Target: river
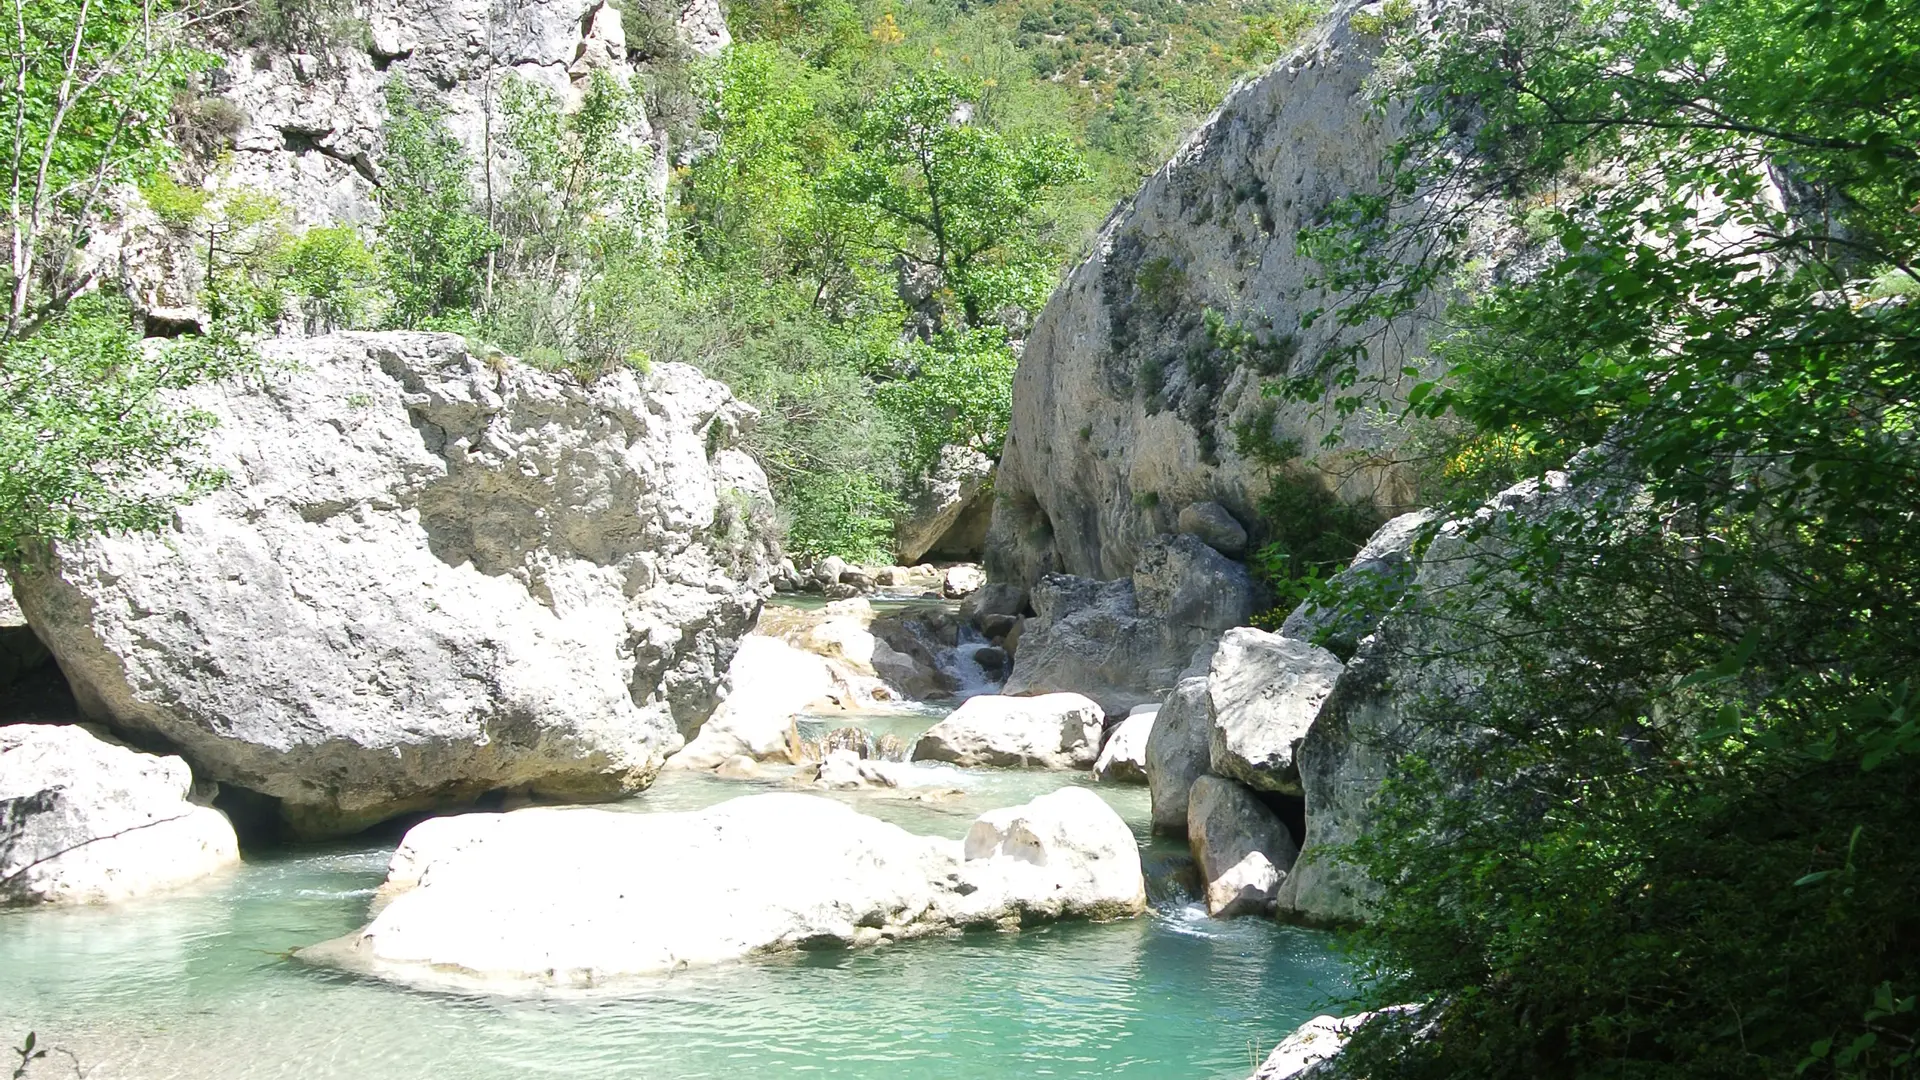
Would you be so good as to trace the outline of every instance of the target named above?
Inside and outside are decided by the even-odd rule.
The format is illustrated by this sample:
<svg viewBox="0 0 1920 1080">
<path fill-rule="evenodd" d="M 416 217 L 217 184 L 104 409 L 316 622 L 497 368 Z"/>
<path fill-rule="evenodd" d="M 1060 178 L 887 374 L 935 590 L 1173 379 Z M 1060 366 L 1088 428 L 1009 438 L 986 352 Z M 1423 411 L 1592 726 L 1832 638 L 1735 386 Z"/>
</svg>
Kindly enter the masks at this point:
<svg viewBox="0 0 1920 1080">
<path fill-rule="evenodd" d="M 681 1080 L 793 1074 L 897 1080 L 1083 1076 L 1243 1078 L 1274 1043 L 1346 990 L 1345 970 L 1325 935 L 1253 918 L 1215 922 L 1165 880 L 1155 881 L 1153 910 L 1143 919 L 923 940 L 859 952 L 808 953 L 677 974 L 612 997 L 508 998 L 418 992 L 310 968 L 286 957 L 288 950 L 345 933 L 362 923 L 394 841 L 249 852 L 244 866 L 193 889 L 112 907 L 0 911 L 0 1036 L 15 1041 L 29 1030 L 60 1051 L 34 1066 L 29 1077 L 369 1080 L 559 1077 Z M 852 793 L 835 795 L 914 831 L 958 837 L 981 810 L 1020 802 L 1083 776 L 1039 771 L 952 770 L 965 797 L 930 805 Z M 782 784 L 777 778 L 744 782 L 674 771 L 620 808 L 642 813 L 692 809 Z M 1150 874 L 1182 848 L 1147 836 L 1148 801 L 1144 787 L 1095 786 L 1140 835 Z M 877 725 L 911 733 L 939 714 L 905 712 Z"/>
</svg>

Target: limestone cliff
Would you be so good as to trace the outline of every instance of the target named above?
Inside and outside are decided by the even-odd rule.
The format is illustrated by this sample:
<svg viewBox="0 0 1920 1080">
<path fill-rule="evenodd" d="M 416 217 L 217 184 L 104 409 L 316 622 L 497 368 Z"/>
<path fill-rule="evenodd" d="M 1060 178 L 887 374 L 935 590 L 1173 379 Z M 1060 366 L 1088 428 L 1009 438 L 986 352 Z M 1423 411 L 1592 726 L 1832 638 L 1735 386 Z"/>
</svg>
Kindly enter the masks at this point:
<svg viewBox="0 0 1920 1080">
<path fill-rule="evenodd" d="M 998 478 L 989 564 L 997 579 L 1029 585 L 1049 571 L 1105 580 L 1127 576 L 1149 540 L 1175 530 L 1180 511 L 1197 501 L 1218 500 L 1243 522 L 1256 522 L 1255 504 L 1271 480 L 1265 468 L 1237 448 L 1236 426 L 1273 442 L 1298 441 L 1345 498 L 1398 509 L 1413 497 L 1403 476 L 1372 456 L 1384 434 L 1349 422 L 1338 452 L 1319 450 L 1335 419 L 1319 406 L 1280 404 L 1260 392 L 1264 384 L 1314 370 L 1330 350 L 1357 333 L 1373 334 L 1363 375 L 1392 377 L 1423 344 L 1417 318 L 1385 335 L 1376 327 L 1338 332 L 1327 319 L 1303 330 L 1301 315 L 1327 302 L 1308 285 L 1311 265 L 1295 248 L 1299 230 L 1319 224 L 1340 197 L 1375 186 L 1394 135 L 1393 120 L 1376 110 L 1367 86 L 1378 41 L 1353 29 L 1351 3 L 1342 6 L 1294 56 L 1236 90 L 1175 156 L 1105 226 L 1090 257 L 1075 268 L 1038 317 L 1017 373 L 1010 430 Z"/>
</svg>

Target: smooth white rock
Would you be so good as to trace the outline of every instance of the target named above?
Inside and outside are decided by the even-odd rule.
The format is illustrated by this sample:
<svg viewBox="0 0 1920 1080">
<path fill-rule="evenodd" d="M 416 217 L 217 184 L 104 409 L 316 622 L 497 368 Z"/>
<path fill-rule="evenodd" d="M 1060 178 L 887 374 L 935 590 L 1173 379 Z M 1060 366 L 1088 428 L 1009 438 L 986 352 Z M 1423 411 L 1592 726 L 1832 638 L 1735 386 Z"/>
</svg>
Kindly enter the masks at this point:
<svg viewBox="0 0 1920 1080">
<path fill-rule="evenodd" d="M 66 672 L 85 715 L 177 748 L 201 776 L 277 797 L 292 829 L 310 835 L 346 834 L 401 812 L 454 805 L 496 789 L 563 799 L 610 798 L 641 789 L 717 705 L 735 645 L 767 594 L 775 550 L 765 476 L 734 443 L 758 415 L 719 384 L 678 363 L 612 373 L 589 386 L 503 357 L 473 355 L 459 335 L 397 332 L 271 341 L 264 375 L 197 387 L 175 399 L 217 417 L 204 454 L 231 477 L 226 487 L 181 507 L 158 533 L 105 535 L 57 545 L 48 563 L 13 573 L 15 596 Z"/>
<path fill-rule="evenodd" d="M 863 946 L 980 926 L 1013 927 L 1042 918 L 1125 918 L 1145 910 L 1145 890 L 1136 843 L 1124 822 L 1097 795 L 1068 787 L 1019 806 L 981 816 L 963 843 L 915 835 L 821 796 L 778 793 L 739 798 L 698 812 L 653 814 L 582 808 L 542 808 L 434 819 L 413 828 L 396 851 L 372 921 L 362 930 L 299 952 L 302 959 L 421 987 L 502 992 L 611 988 L 641 977 L 794 949 Z"/>
<path fill-rule="evenodd" d="M 950 762 L 965 766 L 1023 766 L 1068 769 L 1089 767 L 1097 759 L 1105 714 L 1095 702 L 1080 694 L 1059 693 L 1028 697 L 980 695 L 971 698 L 920 737 L 912 752 L 912 759 Z"/>
<path fill-rule="evenodd" d="M 1126 718 L 1109 733 L 1093 768 L 1093 777 L 1097 781 L 1142 784 L 1147 782 L 1146 765 L 1146 749 L 1160 710 L 1158 705 L 1135 706 Z"/>
<path fill-rule="evenodd" d="M 220 811 L 189 801 L 194 781 L 188 765 L 178 757 L 148 755 L 99 737 L 81 726 L 25 725 L 0 726 L 0 904 L 113 902 L 174 888 L 203 878 L 240 861 L 232 825 Z"/>
<path fill-rule="evenodd" d="M 1152 831 L 1173 837 L 1186 837 L 1190 788 L 1197 779 L 1209 773 L 1211 721 L 1208 711 L 1207 678 L 1203 675 L 1181 679 L 1160 708 L 1146 745 L 1144 769 L 1150 792 Z"/>
</svg>

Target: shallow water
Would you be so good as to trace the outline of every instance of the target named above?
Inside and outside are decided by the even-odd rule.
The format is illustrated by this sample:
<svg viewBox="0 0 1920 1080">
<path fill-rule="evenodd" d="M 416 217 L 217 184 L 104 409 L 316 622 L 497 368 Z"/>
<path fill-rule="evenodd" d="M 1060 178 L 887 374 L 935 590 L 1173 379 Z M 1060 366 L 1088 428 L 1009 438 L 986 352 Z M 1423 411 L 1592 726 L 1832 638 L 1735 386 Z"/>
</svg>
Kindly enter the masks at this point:
<svg viewBox="0 0 1920 1080">
<path fill-rule="evenodd" d="M 243 867 L 195 889 L 110 908 L 0 912 L 0 1038 L 38 1030 L 42 1043 L 70 1050 L 89 1078 L 353 1078 L 646 1077 L 660 1080 L 798 1073 L 893 1080 L 957 1080 L 1024 1076 L 1243 1077 L 1271 1045 L 1345 989 L 1343 968 L 1321 935 L 1256 919 L 1213 922 L 1192 905 L 1163 898 L 1147 918 L 1100 925 L 1074 924 L 912 942 L 868 951 L 806 954 L 681 973 L 613 998 L 507 999 L 424 993 L 310 969 L 286 958 L 287 950 L 345 933 L 364 922 L 367 899 L 384 874 L 389 843 L 253 855 Z M 983 809 L 1014 804 L 1082 777 L 1034 771 L 942 769 L 965 794 L 929 804 L 848 792 L 834 796 L 915 831 L 958 838 Z M 744 783 L 669 771 L 651 791 L 619 806 L 638 813 L 686 810 L 781 785 L 781 779 Z M 1144 837 L 1147 803 L 1144 788 L 1094 786 Z M 32 1077 L 73 1076 L 69 1063 L 58 1056 L 35 1066 Z M 1148 846 L 1149 866 L 1178 851 L 1160 842 Z"/>
</svg>

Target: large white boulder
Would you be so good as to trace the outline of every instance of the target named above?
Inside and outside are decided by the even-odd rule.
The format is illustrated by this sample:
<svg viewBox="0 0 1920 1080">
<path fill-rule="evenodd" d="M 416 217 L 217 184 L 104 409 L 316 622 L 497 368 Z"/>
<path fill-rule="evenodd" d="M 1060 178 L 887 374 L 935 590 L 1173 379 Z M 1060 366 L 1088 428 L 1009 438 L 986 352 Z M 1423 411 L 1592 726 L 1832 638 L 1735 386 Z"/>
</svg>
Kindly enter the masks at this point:
<svg viewBox="0 0 1920 1080">
<path fill-rule="evenodd" d="M 1188 813 L 1189 845 L 1200 870 L 1208 912 L 1217 917 L 1271 913 L 1279 887 L 1299 852 L 1284 823 L 1249 790 L 1233 781 L 1206 775 L 1192 784 Z"/>
<path fill-rule="evenodd" d="M 1161 706 L 1144 705 L 1133 708 L 1126 718 L 1109 733 L 1093 768 L 1093 777 L 1097 781 L 1142 784 L 1147 782 L 1146 767 L 1146 750 Z"/>
<path fill-rule="evenodd" d="M 1420 1022 L 1424 1010 L 1416 1006 L 1399 1005 L 1347 1017 L 1317 1016 L 1304 1023 L 1273 1050 L 1248 1080 L 1353 1080 L 1351 1070 L 1342 1070 L 1340 1056 L 1347 1042 L 1360 1030 L 1377 1024 L 1385 1026 L 1399 1038 L 1411 1042 L 1429 1035 Z"/>
<path fill-rule="evenodd" d="M 0 904 L 113 902 L 176 887 L 201 879 L 239 861 L 236 836 L 224 813 L 190 801 L 194 777 L 182 759 L 145 754 L 100 737 L 79 726 L 15 725 L 0 727 Z"/>
<path fill-rule="evenodd" d="M 60 543 L 33 566 L 12 568 L 16 597 L 70 679 L 84 712 L 118 729 L 175 746 L 201 776 L 278 798 L 289 827 L 305 835 L 347 833 L 401 812 L 451 805 L 500 788 L 563 799 L 604 799 L 639 789 L 715 708 L 734 649 L 768 592 L 770 501 L 762 471 L 732 444 L 756 413 L 690 367 L 661 363 L 644 376 L 622 369 L 588 386 L 496 356 L 474 356 L 456 334 L 377 333 L 269 343 L 266 376 L 199 387 L 179 399 L 218 418 L 205 454 L 232 478 L 226 487 L 179 509 L 161 532 Z"/>
<path fill-rule="evenodd" d="M 1317 643 L 1350 655 L 1362 639 L 1371 634 L 1411 582 L 1416 568 L 1413 550 L 1426 527 L 1436 519 L 1433 511 L 1421 510 L 1396 516 L 1380 527 L 1346 568 L 1329 582 L 1342 593 L 1343 603 L 1323 608 L 1311 597 L 1301 602 L 1279 628 L 1282 636 Z"/>
<path fill-rule="evenodd" d="M 730 692 L 686 746 L 667 760 L 668 767 L 711 770 L 732 758 L 742 756 L 758 761 L 789 759 L 788 735 L 795 716 L 810 706 L 824 702 L 842 685 L 825 659 L 780 639 L 755 633 L 743 637 L 729 667 Z"/>
<path fill-rule="evenodd" d="M 944 447 L 927 475 L 919 480 L 909 498 L 905 512 L 895 522 L 896 553 L 901 562 L 912 563 L 935 551 L 945 551 L 950 544 L 963 556 L 979 552 L 965 550 L 983 537 L 954 537 L 954 531 L 984 533 L 982 512 L 990 517 L 994 461 L 971 447 L 951 445 Z M 979 517 L 981 523 L 970 530 L 964 525 Z"/>
<path fill-rule="evenodd" d="M 965 766 L 1020 766 L 1083 770 L 1097 759 L 1104 722 L 1102 708 L 1086 696 L 1066 692 L 1029 697 L 975 695 L 921 736 L 910 755 L 916 760 L 944 761 Z"/>
<path fill-rule="evenodd" d="M 1208 681 L 1210 720 L 1210 771 L 1259 789 L 1301 795 L 1297 750 L 1345 667 L 1335 656 L 1321 647 L 1248 627 L 1228 631 L 1214 654 Z"/>
<path fill-rule="evenodd" d="M 416 986 L 497 991 L 601 988 L 639 977 L 792 949 L 865 946 L 977 926 L 1013 927 L 1039 919 L 1127 917 L 1145 910 L 1145 894 L 1137 847 L 1124 821 L 1091 792 L 1070 788 L 979 818 L 964 843 L 918 836 L 819 796 L 778 793 L 739 798 L 696 813 L 642 814 L 583 808 L 541 808 L 430 820 L 411 830 L 395 854 L 371 924 L 347 936 L 300 951 L 301 958 Z"/>
<path fill-rule="evenodd" d="M 1159 709 L 1145 748 L 1144 769 L 1150 793 L 1152 831 L 1174 837 L 1186 837 L 1189 795 L 1192 784 L 1210 770 L 1210 722 L 1206 675 L 1182 678 Z"/>
</svg>

